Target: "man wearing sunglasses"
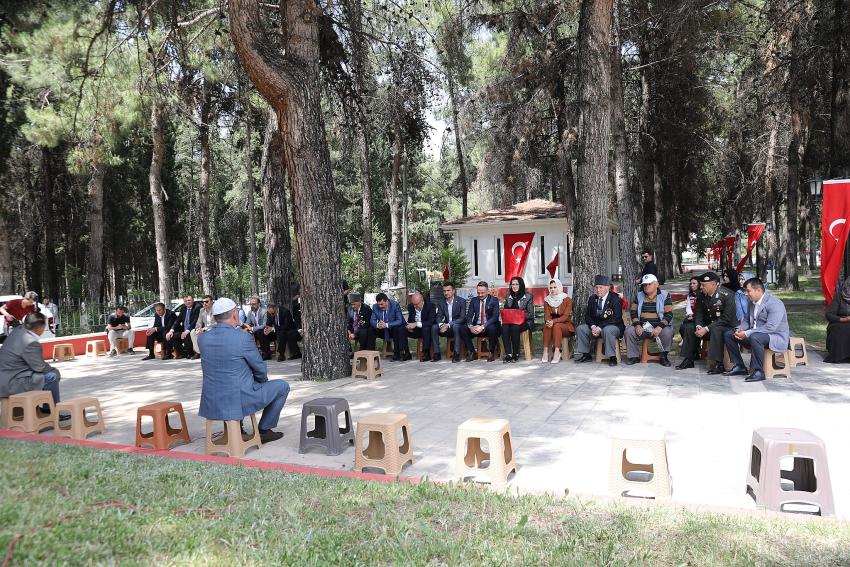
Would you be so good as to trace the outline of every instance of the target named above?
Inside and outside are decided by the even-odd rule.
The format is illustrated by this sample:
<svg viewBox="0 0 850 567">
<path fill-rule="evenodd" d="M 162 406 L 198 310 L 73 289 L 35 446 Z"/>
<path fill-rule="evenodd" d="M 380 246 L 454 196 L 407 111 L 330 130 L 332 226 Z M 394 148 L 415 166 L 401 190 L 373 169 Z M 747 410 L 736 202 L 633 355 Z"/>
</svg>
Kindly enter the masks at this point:
<svg viewBox="0 0 850 567">
<path fill-rule="evenodd" d="M 200 349 L 198 341 L 199 336 L 206 331 L 216 326 L 217 323 L 212 314 L 213 297 L 209 295 L 205 295 L 202 300 L 202 306 L 195 327 L 191 332 L 191 339 L 195 353 L 194 358 L 199 358 Z"/>
<path fill-rule="evenodd" d="M 652 250 L 647 248 L 642 251 L 641 258 L 644 264 L 641 274 L 637 277 L 636 282 L 639 285 L 645 275 L 651 274 L 658 279 L 658 271 L 657 266 L 654 261 L 654 254 Z"/>
</svg>

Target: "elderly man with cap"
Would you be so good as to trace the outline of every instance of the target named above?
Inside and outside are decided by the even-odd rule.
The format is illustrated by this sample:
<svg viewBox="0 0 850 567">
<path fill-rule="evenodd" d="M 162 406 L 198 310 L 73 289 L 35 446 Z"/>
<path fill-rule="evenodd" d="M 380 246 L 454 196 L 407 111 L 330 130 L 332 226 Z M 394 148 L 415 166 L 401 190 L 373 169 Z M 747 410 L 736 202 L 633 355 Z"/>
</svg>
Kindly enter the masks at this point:
<svg viewBox="0 0 850 567">
<path fill-rule="evenodd" d="M 346 310 L 347 322 L 347 335 L 349 340 L 358 340 L 359 350 L 375 350 L 375 332 L 370 323 L 372 315 L 372 309 L 363 302 L 363 298 L 361 294 L 356 292 L 352 292 L 347 295 L 348 306 Z"/>
<path fill-rule="evenodd" d="M 589 296 L 585 312 L 585 322 L 578 326 L 576 332 L 577 342 L 576 353 L 581 355 L 575 362 L 588 362 L 594 357 L 590 354 L 592 342 L 598 338 L 604 339 L 604 353 L 609 359 L 609 366 L 617 366 L 617 340 L 623 335 L 624 325 L 622 314 L 622 305 L 619 295 L 610 292 L 610 279 L 603 275 L 596 275 L 594 279 L 594 293 Z"/>
<path fill-rule="evenodd" d="M 289 384 L 283 380 L 268 380 L 267 365 L 258 352 L 252 336 L 239 330 L 238 306 L 229 298 L 220 298 L 213 303 L 212 314 L 218 324 L 202 334 L 198 339 L 201 350 L 201 362 L 203 379 L 199 415 L 209 420 L 239 420 L 262 409 L 263 413 L 258 425 L 261 441 L 267 443 L 280 439 L 284 433 L 274 431 L 290 390 Z"/>
<path fill-rule="evenodd" d="M 671 349 L 673 332 L 672 323 L 673 318 L 672 309 L 672 302 L 668 293 L 659 289 L 657 277 L 652 274 L 645 274 L 640 281 L 641 290 L 637 292 L 630 309 L 632 325 L 624 333 L 628 354 L 627 364 L 634 364 L 640 360 L 640 341 L 644 339 L 660 339 L 660 365 L 667 367 L 671 365 L 668 358 L 668 354 Z"/>
<path fill-rule="evenodd" d="M 682 350 L 684 360 L 675 368 L 679 369 L 692 368 L 696 350 L 697 338 L 710 340 L 709 350 L 706 363 L 709 369 L 708 374 L 719 374 L 723 373 L 724 334 L 728 331 L 734 329 L 737 325 L 735 293 L 721 286 L 719 276 L 713 272 L 707 272 L 698 278 L 702 292 L 698 296 L 694 310 L 694 333 L 685 332 L 682 336 L 683 341 Z"/>
</svg>

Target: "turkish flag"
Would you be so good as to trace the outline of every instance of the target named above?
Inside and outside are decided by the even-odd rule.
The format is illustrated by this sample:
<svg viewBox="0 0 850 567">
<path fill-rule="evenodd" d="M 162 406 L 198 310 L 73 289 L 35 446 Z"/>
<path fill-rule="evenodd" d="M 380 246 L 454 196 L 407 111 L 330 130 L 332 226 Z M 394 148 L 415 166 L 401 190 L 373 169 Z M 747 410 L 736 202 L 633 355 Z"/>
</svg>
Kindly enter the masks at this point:
<svg viewBox="0 0 850 567">
<path fill-rule="evenodd" d="M 834 294 L 836 282 L 841 269 L 848 232 L 847 222 L 850 217 L 850 179 L 823 181 L 823 188 L 821 279 L 823 294 L 828 306 L 831 302 Z"/>
<path fill-rule="evenodd" d="M 449 264 L 450 263 L 446 262 L 443 272 L 443 279 L 444 283 L 449 282 L 450 275 Z"/>
<path fill-rule="evenodd" d="M 508 234 L 504 234 L 505 279 L 508 284 L 513 277 L 522 276 L 524 269 L 535 233 Z"/>
<path fill-rule="evenodd" d="M 733 255 L 735 247 L 736 240 L 736 236 L 729 236 L 724 239 L 726 249 L 727 259 L 727 268 L 731 268 L 733 261 Z"/>
<path fill-rule="evenodd" d="M 753 249 L 760 239 L 765 229 L 765 223 L 749 224 L 747 229 L 748 238 L 746 252 L 744 256 L 737 265 L 736 270 L 739 274 L 743 269 L 750 256 Z"/>
<path fill-rule="evenodd" d="M 558 266 L 559 260 L 559 251 L 556 250 L 555 255 L 553 259 L 546 267 L 546 268 L 549 273 L 551 278 L 555 278 L 555 273 Z"/>
</svg>

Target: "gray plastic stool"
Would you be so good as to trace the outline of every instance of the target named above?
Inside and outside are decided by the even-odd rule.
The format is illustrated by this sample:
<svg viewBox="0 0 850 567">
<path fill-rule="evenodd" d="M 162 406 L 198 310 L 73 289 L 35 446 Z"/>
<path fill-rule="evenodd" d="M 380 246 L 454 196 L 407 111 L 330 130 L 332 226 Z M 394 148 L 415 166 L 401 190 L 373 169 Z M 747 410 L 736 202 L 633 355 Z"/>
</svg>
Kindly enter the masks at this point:
<svg viewBox="0 0 850 567">
<path fill-rule="evenodd" d="M 348 403 L 344 398 L 320 398 L 306 402 L 302 408 L 301 427 L 299 453 L 305 453 L 310 446 L 319 446 L 325 449 L 327 456 L 334 456 L 341 454 L 345 448 L 344 442 L 354 445 L 354 434 L 351 415 Z M 311 414 L 315 416 L 315 429 L 307 432 L 307 419 Z M 338 427 L 338 415 L 345 413 L 345 428 Z"/>
</svg>

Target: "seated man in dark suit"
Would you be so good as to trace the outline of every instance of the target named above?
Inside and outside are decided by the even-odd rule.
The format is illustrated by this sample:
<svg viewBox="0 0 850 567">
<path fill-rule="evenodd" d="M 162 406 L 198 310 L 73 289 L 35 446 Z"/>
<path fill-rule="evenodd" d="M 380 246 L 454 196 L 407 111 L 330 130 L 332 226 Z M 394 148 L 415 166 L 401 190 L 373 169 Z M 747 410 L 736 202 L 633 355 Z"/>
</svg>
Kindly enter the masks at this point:
<svg viewBox="0 0 850 567">
<path fill-rule="evenodd" d="M 445 353 L 452 356 L 452 363 L 460 362 L 460 357 L 462 337 L 462 332 L 466 325 L 466 315 L 467 307 L 465 299 L 455 296 L 455 288 L 452 283 L 448 282 L 443 285 L 443 292 L 444 300 L 436 305 L 437 311 L 437 319 L 432 328 L 432 343 L 434 347 L 434 361 L 440 361 L 440 346 L 439 337 L 452 337 L 454 342 L 453 347 L 453 353 Z"/>
<path fill-rule="evenodd" d="M 617 351 L 619 347 L 617 341 L 623 334 L 625 325 L 623 319 L 621 298 L 616 294 L 610 291 L 610 281 L 608 277 L 603 275 L 596 275 L 594 279 L 594 294 L 589 296 L 585 312 L 585 320 L 577 329 L 576 334 L 577 340 L 576 353 L 581 355 L 575 362 L 587 362 L 593 359 L 590 353 L 593 340 L 598 338 L 604 340 L 604 355 L 609 358 L 609 366 L 617 366 Z"/>
<path fill-rule="evenodd" d="M 393 340 L 393 361 L 410 360 L 411 356 L 407 347 L 407 337 L 405 323 L 398 303 L 389 299 L 385 293 L 379 293 L 376 297 L 377 303 L 372 306 L 372 315 L 369 323 L 375 331 L 377 336 L 381 337 L 385 341 Z"/>
<path fill-rule="evenodd" d="M 146 331 L 146 347 L 149 354 L 142 360 L 150 360 L 155 358 L 154 351 L 154 345 L 155 341 L 163 342 L 163 360 L 173 359 L 172 352 L 173 345 L 169 333 L 174 324 L 175 318 L 174 312 L 166 308 L 164 303 L 158 302 L 155 306 L 155 313 L 154 320 L 151 325 Z"/>
<path fill-rule="evenodd" d="M 264 444 L 283 438 L 283 433 L 274 431 L 290 390 L 289 384 L 283 380 L 268 380 L 266 361 L 262 360 L 256 349 L 254 338 L 238 329 L 239 321 L 237 304 L 227 298 L 220 298 L 214 303 L 212 312 L 217 322 L 216 326 L 205 332 L 198 338 L 202 353 L 201 360 L 203 379 L 199 415 L 209 420 L 239 420 L 262 409 L 263 413 L 258 425 L 261 440 Z"/>
<path fill-rule="evenodd" d="M 370 323 L 372 315 L 372 309 L 363 303 L 361 294 L 353 292 L 348 295 L 349 306 L 347 310 L 347 335 L 349 340 L 358 340 L 358 350 L 375 350 L 375 332 Z"/>
<path fill-rule="evenodd" d="M 191 338 L 191 331 L 195 328 L 201 309 L 201 303 L 195 303 L 193 295 L 186 295 L 183 300 L 183 304 L 174 312 L 175 320 L 172 327 L 167 336 L 168 339 L 173 341 L 178 357 L 184 357 L 190 360 L 195 354 Z"/>
<path fill-rule="evenodd" d="M 286 361 L 285 350 L 288 345 L 291 360 L 301 358 L 298 342 L 302 338 L 288 309 L 273 304 L 269 304 L 266 311 L 266 323 L 264 331 L 265 339 L 261 338 L 261 349 L 266 360 L 270 357 L 270 341 L 276 339 L 277 343 L 278 361 Z"/>
<path fill-rule="evenodd" d="M 422 339 L 422 355 L 421 362 L 431 361 L 430 350 L 433 333 L 432 328 L 435 323 L 436 317 L 436 313 L 434 305 L 430 302 L 426 302 L 424 297 L 421 293 L 417 292 L 411 296 L 411 302 L 408 306 L 408 322 L 406 326 L 407 337 L 411 338 Z"/>
<path fill-rule="evenodd" d="M 487 336 L 489 352 L 488 361 L 491 362 L 495 360 L 495 355 L 499 337 L 501 333 L 501 326 L 499 320 L 499 302 L 497 298 L 489 294 L 489 287 L 486 281 L 480 281 L 476 288 L 477 297 L 472 298 L 468 303 L 466 322 L 461 334 L 468 352 L 467 361 L 476 360 L 477 353 L 471 337 Z"/>
</svg>

